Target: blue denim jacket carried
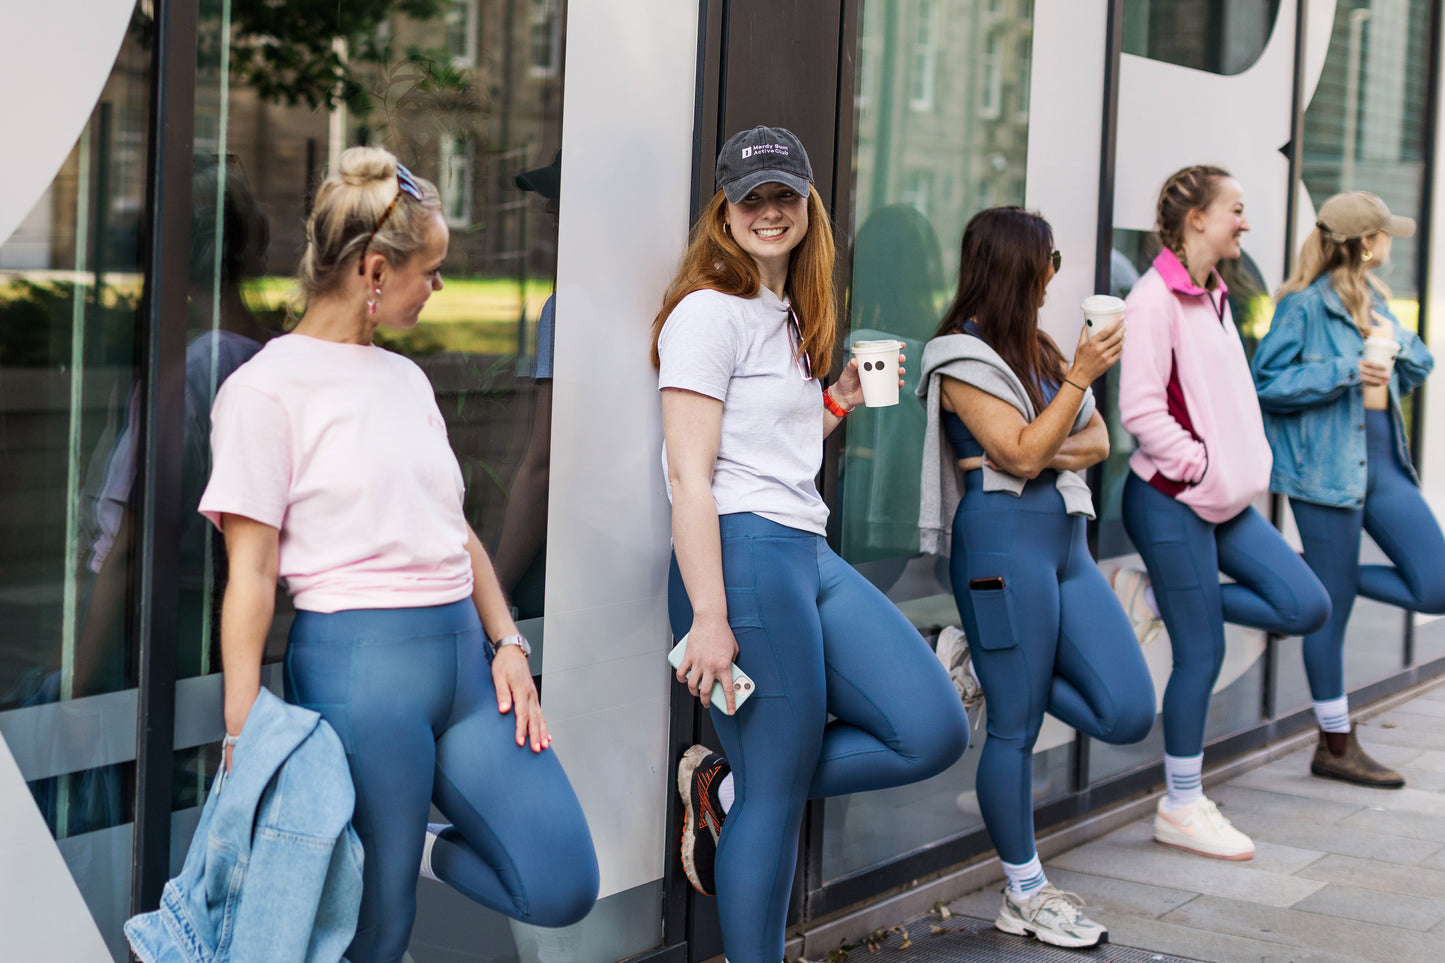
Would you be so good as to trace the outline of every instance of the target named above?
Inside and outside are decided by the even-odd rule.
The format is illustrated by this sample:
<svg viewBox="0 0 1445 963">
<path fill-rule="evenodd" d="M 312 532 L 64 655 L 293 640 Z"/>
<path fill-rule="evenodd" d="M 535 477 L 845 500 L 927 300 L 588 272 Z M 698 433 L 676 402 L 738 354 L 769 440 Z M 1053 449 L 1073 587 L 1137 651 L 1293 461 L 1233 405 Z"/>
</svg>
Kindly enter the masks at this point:
<svg viewBox="0 0 1445 963">
<path fill-rule="evenodd" d="M 262 687 L 234 748 L 232 772 L 217 774 L 180 874 L 165 885 L 159 910 L 134 917 L 125 924 L 125 932 L 136 955 L 146 963 L 338 963 L 355 934 L 362 890 L 362 846 L 350 824 L 355 798 L 345 753 L 336 733 L 316 712 L 290 705 Z"/>
<path fill-rule="evenodd" d="M 1325 274 L 1304 290 L 1285 295 L 1278 304 L 1268 333 L 1257 347 L 1251 366 L 1273 459 L 1271 490 L 1325 506 L 1357 508 L 1363 506 L 1367 477 L 1364 401 L 1358 364 L 1363 355 L 1363 337 Z M 1433 356 L 1421 340 L 1397 321 L 1382 298 L 1373 294 L 1373 310 L 1388 320 L 1401 347 L 1388 388 L 1390 416 L 1395 427 L 1395 453 L 1401 467 L 1418 484 L 1418 479 L 1407 451 L 1399 400 L 1423 382 L 1434 366 Z"/>
</svg>

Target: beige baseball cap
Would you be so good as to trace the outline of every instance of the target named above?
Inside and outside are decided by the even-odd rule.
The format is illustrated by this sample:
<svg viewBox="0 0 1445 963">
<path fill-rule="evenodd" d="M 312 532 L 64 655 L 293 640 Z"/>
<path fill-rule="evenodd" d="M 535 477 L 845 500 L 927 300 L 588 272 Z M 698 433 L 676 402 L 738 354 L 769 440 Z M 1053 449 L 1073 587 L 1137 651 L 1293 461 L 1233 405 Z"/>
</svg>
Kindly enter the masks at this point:
<svg viewBox="0 0 1445 963">
<path fill-rule="evenodd" d="M 1392 214 L 1382 199 L 1373 193 L 1362 191 L 1352 191 L 1334 195 L 1324 202 L 1318 213 L 1317 228 L 1337 242 L 1383 232 L 1395 237 L 1407 238 L 1415 235 L 1416 223 L 1412 218 Z"/>
</svg>

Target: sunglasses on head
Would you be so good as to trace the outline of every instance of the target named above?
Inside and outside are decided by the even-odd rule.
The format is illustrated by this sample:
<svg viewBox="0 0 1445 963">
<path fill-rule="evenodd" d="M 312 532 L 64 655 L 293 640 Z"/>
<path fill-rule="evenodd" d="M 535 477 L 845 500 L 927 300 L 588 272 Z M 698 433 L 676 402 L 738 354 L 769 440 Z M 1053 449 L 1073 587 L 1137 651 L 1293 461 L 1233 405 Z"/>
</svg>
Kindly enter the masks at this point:
<svg viewBox="0 0 1445 963">
<path fill-rule="evenodd" d="M 1053 269 L 1056 273 L 1060 269 L 1062 260 L 1062 255 L 1060 251 L 1056 249 L 1050 252 L 1049 259 Z"/>
<path fill-rule="evenodd" d="M 364 260 L 370 243 L 387 220 L 393 209 L 404 194 L 410 196 L 419 202 L 424 200 L 422 189 L 412 173 L 403 165 L 398 162 L 397 167 L 398 192 L 389 204 L 364 242 L 361 251 L 358 274 L 365 275 Z"/>
</svg>

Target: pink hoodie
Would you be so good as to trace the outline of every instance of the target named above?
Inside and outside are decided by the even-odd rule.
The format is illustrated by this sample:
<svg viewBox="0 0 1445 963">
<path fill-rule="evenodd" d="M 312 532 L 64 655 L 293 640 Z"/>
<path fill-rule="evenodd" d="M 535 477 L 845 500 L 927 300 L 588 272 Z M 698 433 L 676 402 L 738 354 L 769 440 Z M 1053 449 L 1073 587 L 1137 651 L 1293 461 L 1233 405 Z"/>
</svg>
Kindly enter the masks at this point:
<svg viewBox="0 0 1445 963">
<path fill-rule="evenodd" d="M 1123 426 L 1135 436 L 1139 446 L 1130 459 L 1130 468 L 1142 479 L 1185 504 L 1207 522 L 1220 523 L 1233 518 L 1268 488 L 1272 460 L 1247 359 L 1229 311 L 1226 286 L 1217 274 L 1214 293 L 1196 286 L 1174 253 L 1164 249 L 1126 298 L 1127 341 L 1121 364 L 1120 409 Z"/>
</svg>

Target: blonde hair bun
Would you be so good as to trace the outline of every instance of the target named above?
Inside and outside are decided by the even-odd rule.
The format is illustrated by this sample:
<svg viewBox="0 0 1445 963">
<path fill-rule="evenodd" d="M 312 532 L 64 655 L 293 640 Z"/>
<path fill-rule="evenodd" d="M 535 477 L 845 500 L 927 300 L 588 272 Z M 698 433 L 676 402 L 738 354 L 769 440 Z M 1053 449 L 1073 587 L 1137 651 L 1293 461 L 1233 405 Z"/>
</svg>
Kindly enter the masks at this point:
<svg viewBox="0 0 1445 963">
<path fill-rule="evenodd" d="M 338 173 L 340 181 L 351 186 L 364 186 L 377 181 L 395 178 L 397 173 L 397 159 L 393 154 L 383 148 L 371 146 L 357 146 L 344 150 L 338 159 Z"/>
</svg>

